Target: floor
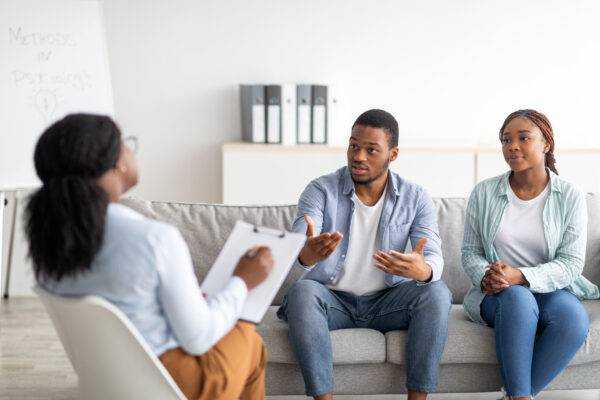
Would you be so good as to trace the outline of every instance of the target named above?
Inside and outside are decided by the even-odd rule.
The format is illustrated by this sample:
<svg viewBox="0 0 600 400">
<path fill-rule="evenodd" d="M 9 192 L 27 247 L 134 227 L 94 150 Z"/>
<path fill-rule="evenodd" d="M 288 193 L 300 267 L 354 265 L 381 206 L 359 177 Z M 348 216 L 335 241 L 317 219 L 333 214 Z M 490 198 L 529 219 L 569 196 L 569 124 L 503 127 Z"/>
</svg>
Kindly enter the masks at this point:
<svg viewBox="0 0 600 400">
<path fill-rule="evenodd" d="M 0 400 L 33 400 L 37 399 L 64 400 L 73 400 L 77 398 L 77 379 L 48 316 L 39 301 L 32 297 L 16 297 L 0 302 Z M 600 400 L 600 391 L 556 391 L 544 393 L 537 398 L 544 400 Z M 500 395 L 496 393 L 484 394 L 441 394 L 429 396 L 433 400 L 496 400 Z M 405 396 L 339 396 L 335 399 L 346 400 L 354 399 L 367 400 L 380 400 L 405 399 Z M 268 400 L 307 400 L 305 396 L 272 396 Z"/>
</svg>

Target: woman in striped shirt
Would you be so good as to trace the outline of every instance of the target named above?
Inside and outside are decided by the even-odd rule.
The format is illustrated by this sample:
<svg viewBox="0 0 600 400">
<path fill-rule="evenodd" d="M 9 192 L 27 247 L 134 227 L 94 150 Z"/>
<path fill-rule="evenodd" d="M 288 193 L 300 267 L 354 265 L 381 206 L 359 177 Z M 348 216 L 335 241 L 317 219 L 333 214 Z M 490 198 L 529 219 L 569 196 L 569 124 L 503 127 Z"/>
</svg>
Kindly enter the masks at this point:
<svg viewBox="0 0 600 400">
<path fill-rule="evenodd" d="M 542 114 L 533 110 L 519 110 L 509 115 L 504 122 L 499 133 L 504 158 L 510 168 L 508 173 L 480 182 L 474 189 L 468 202 L 462 250 L 462 265 L 473 285 L 464 302 L 465 311 L 473 321 L 487 324 L 495 330 L 496 351 L 506 392 L 506 399 L 530 399 L 550 383 L 568 364 L 587 337 L 589 319 L 580 299 L 597 299 L 599 295 L 598 287 L 582 277 L 587 239 L 587 215 L 585 195 L 570 183 L 558 177 L 555 165 L 553 132 L 549 120 Z"/>
</svg>

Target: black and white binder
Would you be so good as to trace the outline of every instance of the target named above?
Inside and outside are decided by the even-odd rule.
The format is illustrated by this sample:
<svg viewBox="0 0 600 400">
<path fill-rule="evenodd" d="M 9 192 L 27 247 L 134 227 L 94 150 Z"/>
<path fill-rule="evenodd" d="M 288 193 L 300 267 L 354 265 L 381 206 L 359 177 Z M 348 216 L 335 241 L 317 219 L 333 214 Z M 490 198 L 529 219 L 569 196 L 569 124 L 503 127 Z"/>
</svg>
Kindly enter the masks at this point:
<svg viewBox="0 0 600 400">
<path fill-rule="evenodd" d="M 266 143 L 281 143 L 281 123 L 282 89 L 280 85 L 267 85 L 265 92 L 267 108 L 266 125 Z"/>
<path fill-rule="evenodd" d="M 266 143 L 266 138 L 265 123 L 266 119 L 265 104 L 265 85 L 240 85 L 241 113 L 242 140 L 255 143 Z"/>
<path fill-rule="evenodd" d="M 311 116 L 312 124 L 311 135 L 312 143 L 321 144 L 327 143 L 327 106 L 328 102 L 327 97 L 327 86 L 321 85 L 312 85 L 311 98 Z"/>
<path fill-rule="evenodd" d="M 282 84 L 281 87 L 281 132 L 282 139 L 281 141 L 283 145 L 295 145 L 297 141 L 296 134 L 297 136 L 297 128 L 296 111 L 297 104 L 296 100 L 297 96 L 295 84 Z"/>
<path fill-rule="evenodd" d="M 297 85 L 297 144 L 306 144 L 311 143 L 311 85 Z"/>
</svg>

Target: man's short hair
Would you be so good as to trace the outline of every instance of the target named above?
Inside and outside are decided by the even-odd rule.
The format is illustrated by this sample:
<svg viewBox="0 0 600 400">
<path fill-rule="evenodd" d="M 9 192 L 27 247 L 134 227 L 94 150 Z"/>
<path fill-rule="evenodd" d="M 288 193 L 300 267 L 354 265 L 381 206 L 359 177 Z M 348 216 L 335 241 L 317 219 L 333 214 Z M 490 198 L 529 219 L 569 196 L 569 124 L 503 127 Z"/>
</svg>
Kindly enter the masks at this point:
<svg viewBox="0 0 600 400">
<path fill-rule="evenodd" d="M 371 109 L 361 114 L 356 120 L 352 126 L 352 130 L 356 125 L 366 126 L 374 128 L 379 128 L 385 131 L 389 135 L 388 142 L 390 148 L 398 146 L 398 134 L 399 130 L 397 120 L 389 113 L 380 109 Z"/>
</svg>

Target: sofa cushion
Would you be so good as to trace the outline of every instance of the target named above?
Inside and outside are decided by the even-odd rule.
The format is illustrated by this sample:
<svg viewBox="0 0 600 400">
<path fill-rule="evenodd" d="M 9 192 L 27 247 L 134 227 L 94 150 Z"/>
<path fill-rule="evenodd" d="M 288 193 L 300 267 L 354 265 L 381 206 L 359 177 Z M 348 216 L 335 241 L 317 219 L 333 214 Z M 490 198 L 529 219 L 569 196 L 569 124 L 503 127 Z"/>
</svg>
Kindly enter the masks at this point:
<svg viewBox="0 0 600 400">
<path fill-rule="evenodd" d="M 383 363 L 386 359 L 386 346 L 384 334 L 370 329 L 343 329 L 330 332 L 333 352 L 333 365 Z M 271 306 L 257 329 L 261 335 L 268 350 L 268 362 L 273 363 L 296 364 L 296 360 L 289 342 L 288 333 L 288 324 L 276 316 L 277 307 Z"/>
<path fill-rule="evenodd" d="M 450 314 L 448 332 L 448 338 L 442 359 L 442 364 L 498 364 L 494 346 L 495 341 L 493 328 L 471 322 L 464 314 L 462 305 L 453 305 Z M 590 317 L 590 330 L 585 343 L 569 365 L 578 365 L 596 361 L 600 361 L 600 301 L 584 301 L 583 303 Z M 395 364 L 405 364 L 407 331 L 394 331 L 386 333 L 387 353 L 388 361 Z"/>
</svg>

